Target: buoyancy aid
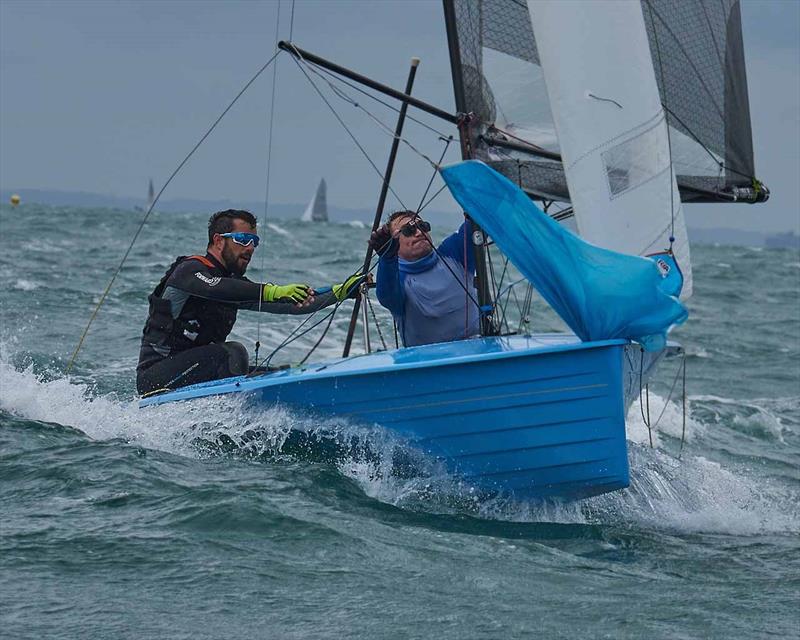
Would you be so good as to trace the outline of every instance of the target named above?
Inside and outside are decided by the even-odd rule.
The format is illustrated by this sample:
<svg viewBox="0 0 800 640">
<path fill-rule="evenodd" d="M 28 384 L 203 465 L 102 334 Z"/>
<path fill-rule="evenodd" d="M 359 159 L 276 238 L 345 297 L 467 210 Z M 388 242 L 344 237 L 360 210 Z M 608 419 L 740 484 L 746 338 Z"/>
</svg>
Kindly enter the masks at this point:
<svg viewBox="0 0 800 640">
<path fill-rule="evenodd" d="M 207 267 L 212 277 L 223 277 L 230 276 L 220 266 L 204 256 L 179 256 L 170 266 L 149 297 L 149 314 L 143 330 L 142 343 L 138 369 L 144 369 L 166 357 L 193 347 L 224 342 L 234 326 L 237 315 L 237 306 L 195 296 L 188 296 L 177 317 L 173 317 L 172 302 L 162 297 L 169 280 L 179 265 L 188 260 L 197 260 Z"/>
</svg>

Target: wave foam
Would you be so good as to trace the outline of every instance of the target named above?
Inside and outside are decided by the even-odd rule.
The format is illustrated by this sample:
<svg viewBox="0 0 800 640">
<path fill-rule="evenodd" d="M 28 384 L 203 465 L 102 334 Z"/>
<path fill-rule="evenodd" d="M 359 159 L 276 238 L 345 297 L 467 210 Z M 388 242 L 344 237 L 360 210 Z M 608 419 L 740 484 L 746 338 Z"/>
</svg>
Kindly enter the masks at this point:
<svg viewBox="0 0 800 640">
<path fill-rule="evenodd" d="M 635 404 L 629 416 L 629 450 L 632 474 L 631 488 L 575 503 L 521 503 L 501 497 L 486 498 L 447 474 L 440 466 L 405 447 L 393 434 L 377 427 L 369 429 L 335 418 L 320 420 L 280 406 L 260 407 L 242 397 L 209 398 L 139 409 L 136 400 L 122 399 L 113 394 L 98 397 L 89 386 L 62 377 L 50 379 L 34 373 L 32 367 L 17 371 L 0 349 L 0 408 L 23 418 L 74 427 L 91 438 L 101 440 L 121 438 L 127 442 L 180 455 L 196 457 L 232 452 L 237 456 L 262 457 L 297 455 L 335 464 L 342 474 L 355 480 L 367 495 L 383 502 L 412 510 L 462 514 L 505 521 L 607 524 L 695 532 L 711 532 L 750 535 L 759 533 L 796 531 L 800 517 L 797 512 L 798 494 L 740 470 L 733 471 L 702 455 L 687 455 L 681 461 L 664 451 L 665 442 L 672 448 L 681 431 L 681 407 L 651 395 L 651 415 L 665 411 L 652 449 L 647 446 L 648 435 Z M 697 441 L 707 427 L 694 417 L 690 417 L 688 433 Z M 198 441 L 210 443 L 211 448 L 198 446 Z"/>
</svg>

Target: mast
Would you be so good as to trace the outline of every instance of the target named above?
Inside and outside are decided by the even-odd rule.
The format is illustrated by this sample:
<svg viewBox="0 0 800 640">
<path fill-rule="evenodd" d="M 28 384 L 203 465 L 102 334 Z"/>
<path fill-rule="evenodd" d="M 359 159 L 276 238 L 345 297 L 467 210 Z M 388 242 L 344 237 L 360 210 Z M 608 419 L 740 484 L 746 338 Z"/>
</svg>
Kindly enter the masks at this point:
<svg viewBox="0 0 800 640">
<path fill-rule="evenodd" d="M 454 0 L 443 0 L 443 5 L 448 42 L 455 100 L 459 118 L 457 123 L 463 160 L 472 159 L 471 128 L 474 118 L 468 111 L 466 103 L 461 70 L 461 60 L 458 39 L 458 34 L 455 24 L 455 11 Z M 476 271 L 476 287 L 478 298 L 482 335 L 497 335 L 493 320 L 493 302 L 486 265 L 486 236 L 482 229 L 469 217 L 468 212 L 463 213 L 470 222 L 473 230 L 472 239 Z"/>
<path fill-rule="evenodd" d="M 380 225 L 391 178 L 397 154 L 408 107 L 408 102 L 403 102 L 401 106 L 382 186 L 371 231 L 376 231 Z M 355 299 L 342 356 L 347 357 L 350 351 L 361 302 L 360 296 Z M 408 97 L 412 90 L 420 58 L 412 58 L 404 94 Z M 372 247 L 368 246 L 361 272 L 366 274 L 370 266 L 373 253 Z M 365 306 L 364 311 L 365 347 L 369 353 L 370 347 L 368 328 L 368 319 Z"/>
</svg>

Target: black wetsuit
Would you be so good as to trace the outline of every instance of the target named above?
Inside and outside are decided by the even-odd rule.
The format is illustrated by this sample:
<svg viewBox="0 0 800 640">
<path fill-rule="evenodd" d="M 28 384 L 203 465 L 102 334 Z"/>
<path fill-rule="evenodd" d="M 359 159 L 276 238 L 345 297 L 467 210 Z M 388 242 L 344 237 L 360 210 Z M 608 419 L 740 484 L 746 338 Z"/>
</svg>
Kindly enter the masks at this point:
<svg viewBox="0 0 800 640">
<path fill-rule="evenodd" d="M 335 296 L 330 292 L 316 296 L 313 304 L 301 308 L 292 302 L 261 302 L 262 285 L 230 272 L 213 255 L 179 257 L 170 267 L 149 298 L 149 315 L 143 331 L 137 374 L 137 390 L 142 395 L 159 389 L 176 388 L 199 382 L 247 373 L 247 350 L 237 342 L 225 342 L 236 320 L 238 309 L 245 309 L 282 314 L 301 314 L 310 313 L 335 302 Z"/>
</svg>

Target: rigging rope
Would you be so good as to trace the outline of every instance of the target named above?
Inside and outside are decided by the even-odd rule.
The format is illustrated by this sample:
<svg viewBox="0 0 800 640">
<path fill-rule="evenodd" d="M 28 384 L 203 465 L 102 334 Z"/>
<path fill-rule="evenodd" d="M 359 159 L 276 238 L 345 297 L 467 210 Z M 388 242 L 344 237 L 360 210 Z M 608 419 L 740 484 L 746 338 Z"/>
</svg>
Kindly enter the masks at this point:
<svg viewBox="0 0 800 640">
<path fill-rule="evenodd" d="M 669 122 L 668 118 L 664 120 L 667 132 L 668 151 L 670 163 L 670 201 L 671 223 L 669 241 L 669 252 L 672 253 L 672 249 L 675 239 L 675 216 L 674 193 L 674 186 L 677 180 L 672 161 L 671 139 Z M 645 0 L 648 10 L 654 35 L 654 42 L 657 54 L 658 63 L 662 86 L 664 87 L 664 110 L 668 112 L 667 99 L 667 94 L 660 48 L 658 44 L 658 35 L 653 16 L 653 11 L 650 0 Z"/>
<path fill-rule="evenodd" d="M 313 324 L 302 332 L 296 333 L 306 324 L 316 316 L 321 309 L 313 312 L 287 335 L 287 337 L 266 357 L 260 366 L 257 362 L 257 367 L 268 367 L 271 360 L 279 351 L 290 344 L 308 333 L 326 320 L 329 320 L 328 324 L 317 341 L 310 350 L 298 364 L 302 364 L 306 361 L 322 341 L 330 327 L 336 313 L 345 300 L 341 300 L 336 302 L 331 310 L 321 319 Z M 257 375 L 259 372 L 255 370 L 248 375 Z M 353 276 L 348 276 L 346 280 Z M 351 274 L 356 276 L 356 273 Z"/>
<path fill-rule="evenodd" d="M 248 81 L 217 118 L 214 122 L 172 173 L 157 194 L 144 216 L 110 281 L 100 298 L 83 332 L 66 368 L 65 373 L 70 372 L 91 326 L 127 259 L 134 245 L 161 196 L 174 178 L 221 121 L 239 99 L 255 81 L 270 65 L 277 57 L 280 52 L 276 52 Z"/>
<path fill-rule="evenodd" d="M 297 339 L 305 335 L 329 318 L 330 320 L 320 337 L 303 359 L 299 362 L 303 364 L 319 345 L 329 329 L 335 314 L 344 301 L 344 300 L 336 302 L 331 310 L 320 320 L 301 332 L 297 333 L 301 329 L 319 313 L 323 309 L 319 309 L 311 313 L 296 327 L 289 333 L 286 337 L 262 362 L 262 364 L 256 363 L 256 369 L 264 366 L 268 367 L 271 360 L 280 350 Z M 379 257 L 376 254 L 366 273 L 368 273 L 372 270 Z M 345 283 L 350 277 L 360 274 L 360 266 L 357 271 L 353 273 L 344 280 Z M 249 375 L 255 375 L 259 372 L 255 370 Z"/>
<path fill-rule="evenodd" d="M 666 104 L 662 104 L 666 112 L 680 124 L 683 128 L 701 147 L 718 167 L 721 175 L 724 172 L 730 172 L 750 180 L 754 187 L 762 184 L 755 177 L 743 172 L 739 171 L 719 160 L 717 156 L 700 139 L 688 125 L 675 113 L 667 108 Z M 702 165 L 688 165 L 703 168 Z"/>
<path fill-rule="evenodd" d="M 269 367 L 272 358 L 282 349 L 301 337 L 305 335 L 327 319 L 332 318 L 339 306 L 338 302 L 323 318 L 303 331 L 299 332 L 301 328 L 315 317 L 318 311 L 311 313 L 296 327 L 288 334 L 284 340 L 267 355 L 261 363 L 257 363 L 256 368 L 248 376 L 258 375 L 260 373 L 257 369 L 263 367 Z M 323 337 L 327 331 L 327 327 L 321 336 Z M 313 350 L 318 345 L 314 345 Z"/>
<path fill-rule="evenodd" d="M 438 167 L 439 167 L 454 137 L 450 136 L 448 137 L 441 137 L 440 139 L 446 143 L 438 162 L 434 167 L 434 170 L 423 194 L 416 210 L 417 214 L 420 212 L 426 197 L 429 192 L 433 182 L 439 173 Z"/>
<path fill-rule="evenodd" d="M 396 136 L 394 131 L 368 110 L 362 105 L 349 96 L 321 74 L 317 69 L 316 65 L 313 65 L 303 58 L 299 51 L 295 48 L 296 55 L 309 69 L 313 73 L 322 79 L 338 97 L 356 108 L 360 109 L 394 140 L 396 139 L 405 144 L 414 152 L 436 168 L 437 166 L 429 157 L 420 151 L 405 138 L 401 136 Z"/>
<path fill-rule="evenodd" d="M 532 284 L 528 282 L 522 308 L 520 310 L 520 323 L 517 328 L 518 333 L 522 332 L 523 325 L 525 325 L 526 334 L 530 332 L 530 311 L 532 306 L 533 296 L 533 288 Z M 515 295 L 515 301 L 516 299 L 516 293 Z"/>
<path fill-rule="evenodd" d="M 499 281 L 496 284 L 496 303 L 501 316 L 500 323 L 501 327 L 504 323 L 507 331 L 510 331 L 507 319 L 506 308 L 508 303 L 509 295 L 506 297 L 506 305 L 502 305 L 500 302 L 503 292 L 502 288 L 504 279 L 508 269 L 509 260 L 506 256 L 503 262 L 503 269 L 500 275 Z M 513 288 L 513 284 L 508 287 L 509 294 Z M 519 304 L 517 300 L 517 305 L 519 308 Z"/>
<path fill-rule="evenodd" d="M 417 210 L 417 213 L 419 213 L 423 210 L 439 195 L 447 188 L 447 185 L 445 184 L 423 205 Z"/>
<path fill-rule="evenodd" d="M 496 301 L 497 299 L 498 290 L 493 261 L 492 260 L 492 252 L 489 244 L 487 246 L 486 251 L 486 255 L 488 267 L 489 279 L 491 285 L 492 291 L 491 290 L 492 297 L 491 299 Z M 502 328 L 502 324 L 505 319 L 503 314 L 503 319 L 498 318 L 499 328 Z"/>
<path fill-rule="evenodd" d="M 423 158 L 430 164 L 436 166 L 430 158 L 415 147 L 404 137 L 396 135 L 394 131 L 377 117 L 341 90 L 328 80 L 324 78 L 323 79 L 329 86 L 334 93 L 341 99 L 356 108 L 360 109 L 369 117 L 388 135 L 393 139 L 404 143 L 416 153 Z M 314 72 L 321 77 L 321 73 Z M 308 66 L 313 70 L 313 66 Z"/>
<path fill-rule="evenodd" d="M 655 431 L 663 416 L 675 389 L 679 375 L 683 372 L 683 387 L 682 410 L 682 431 L 680 448 L 678 456 L 680 458 L 685 439 L 686 419 L 686 355 L 685 350 L 683 350 L 681 363 L 677 370 L 668 395 L 663 407 L 653 427 Z"/>
<path fill-rule="evenodd" d="M 267 140 L 267 151 L 265 199 L 264 208 L 264 223 L 268 219 L 270 188 L 271 163 L 273 143 L 273 131 L 275 104 L 277 71 L 277 63 L 273 67 L 273 72 L 270 103 L 270 113 Z M 257 334 L 255 346 L 254 362 L 258 364 L 258 356 L 261 344 L 260 338 L 262 319 L 261 312 L 262 300 L 259 296 L 257 324 Z M 279 40 L 280 16 L 281 2 L 279 0 L 277 8 L 275 35 L 275 49 L 276 55 L 279 50 L 277 44 Z M 262 274 L 265 272 L 265 262 L 266 250 L 261 251 L 260 266 Z M 266 246 L 266 234 L 264 243 Z"/>
<path fill-rule="evenodd" d="M 653 444 L 649 402 L 649 385 L 645 384 L 643 386 L 643 379 L 644 349 L 640 346 L 639 388 L 639 400 L 641 415 L 644 423 L 648 430 L 649 442 L 651 448 L 653 448 Z M 646 399 L 646 417 L 645 414 L 645 408 L 642 399 L 642 392 L 644 388 Z"/>
<path fill-rule="evenodd" d="M 303 67 L 297 57 L 293 56 L 292 58 L 320 97 L 323 100 L 339 123 L 345 130 L 358 148 L 381 179 L 382 181 L 386 180 L 378 167 L 372 160 L 369 155 L 344 122 L 335 109 L 316 85 Z M 389 190 L 404 209 L 407 208 L 397 193 L 389 185 Z M 296 55 L 300 56 L 299 52 L 295 49 Z"/>
<path fill-rule="evenodd" d="M 367 305 L 371 313 L 372 317 L 383 347 L 383 351 L 387 349 L 386 341 L 385 340 L 376 314 L 375 313 L 370 297 L 367 295 L 362 296 L 366 299 Z"/>
<path fill-rule="evenodd" d="M 346 85 L 352 89 L 368 97 L 391 110 L 399 114 L 400 108 L 396 107 L 389 103 L 384 101 L 356 84 L 350 82 L 344 78 L 338 76 L 333 72 L 317 64 L 306 61 L 319 71 Z M 436 129 L 430 125 L 410 115 L 406 114 L 405 118 L 427 129 L 438 136 L 444 138 L 448 137 L 446 134 Z"/>
<path fill-rule="evenodd" d="M 684 446 L 686 431 L 686 353 L 684 349 L 681 349 L 682 358 L 681 363 L 676 370 L 669 392 L 662 408 L 655 422 L 651 423 L 650 417 L 649 394 L 649 384 L 642 386 L 643 366 L 644 350 L 640 349 L 641 355 L 639 376 L 640 384 L 640 407 L 644 423 L 647 428 L 650 442 L 650 447 L 653 448 L 652 432 L 656 430 L 661 420 L 672 397 L 679 377 L 682 373 L 683 384 L 682 399 L 682 427 L 680 448 L 677 456 L 679 460 Z M 646 412 L 647 416 L 645 419 L 645 411 L 642 405 L 642 389 L 644 388 L 646 396 Z"/>
<path fill-rule="evenodd" d="M 326 335 L 333 321 L 338 306 L 329 314 L 329 318 L 328 323 L 317 341 L 308 352 L 302 359 L 298 364 L 298 366 L 304 364 L 313 353 L 320 344 Z"/>
</svg>

